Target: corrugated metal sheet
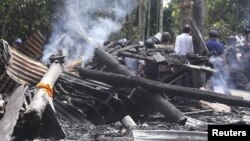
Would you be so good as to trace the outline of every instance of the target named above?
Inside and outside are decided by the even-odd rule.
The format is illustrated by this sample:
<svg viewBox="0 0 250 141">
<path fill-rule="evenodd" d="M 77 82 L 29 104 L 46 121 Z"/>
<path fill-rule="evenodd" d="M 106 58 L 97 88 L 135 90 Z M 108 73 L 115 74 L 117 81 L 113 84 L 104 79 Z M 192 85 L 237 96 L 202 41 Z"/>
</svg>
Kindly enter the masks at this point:
<svg viewBox="0 0 250 141">
<path fill-rule="evenodd" d="M 2 58 L 5 64 L 5 68 L 1 66 L 0 82 L 1 83 L 0 88 L 0 93 L 3 93 L 11 91 L 17 82 L 21 83 L 22 84 L 35 84 L 40 81 L 40 80 L 43 75 L 47 70 L 47 67 L 36 61 L 34 59 L 39 60 L 42 54 L 43 48 L 43 47 L 46 41 L 45 37 L 39 32 L 41 31 L 37 31 L 33 33 L 32 33 L 24 43 L 22 47 L 15 49 L 9 46 L 8 44 L 4 43 L 5 45 L 3 46 L 1 54 L 2 54 Z M 6 71 L 1 71 L 5 69 L 8 70 Z"/>
<path fill-rule="evenodd" d="M 31 57 L 32 58 L 37 60 L 40 59 L 41 55 L 42 55 L 43 47 L 46 41 L 46 38 L 39 32 L 41 31 L 35 31 L 37 32 L 33 32 L 24 43 L 22 47 L 18 48 L 18 50 L 27 56 Z"/>
<path fill-rule="evenodd" d="M 4 42 L 2 55 L 3 54 L 10 54 L 6 57 L 4 57 L 2 58 L 5 63 L 5 68 L 7 73 L 10 78 L 7 77 L 6 79 L 8 80 L 11 78 L 17 82 L 21 83 L 22 84 L 34 85 L 34 84 L 38 83 L 47 70 L 47 67 L 35 60 L 21 53 L 21 52 L 10 46 L 9 46 L 7 42 Z M 6 87 L 2 88 L 5 89 Z"/>
<path fill-rule="evenodd" d="M 18 82 L 22 84 L 26 84 L 33 85 L 39 82 L 43 75 L 46 73 L 47 69 L 44 65 L 24 55 L 18 51 L 10 47 L 11 54 L 11 58 L 12 57 L 8 66 L 7 67 L 7 74 L 13 79 Z"/>
</svg>

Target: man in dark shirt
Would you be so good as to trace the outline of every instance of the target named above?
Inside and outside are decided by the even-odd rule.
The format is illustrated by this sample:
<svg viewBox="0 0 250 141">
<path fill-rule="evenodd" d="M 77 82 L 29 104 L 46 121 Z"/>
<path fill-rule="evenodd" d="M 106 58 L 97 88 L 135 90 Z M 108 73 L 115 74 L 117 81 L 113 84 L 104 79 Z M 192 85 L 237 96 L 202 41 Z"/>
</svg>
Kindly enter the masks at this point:
<svg viewBox="0 0 250 141">
<path fill-rule="evenodd" d="M 210 30 L 208 34 L 209 34 L 209 39 L 206 43 L 209 53 L 208 56 L 210 57 L 207 65 L 211 67 L 215 68 L 219 71 L 218 72 L 211 74 L 206 74 L 206 80 L 209 85 L 209 82 L 211 86 L 210 87 L 214 90 L 212 91 L 223 93 L 228 93 L 227 90 L 226 78 L 226 74 L 224 71 L 225 67 L 224 60 L 225 59 L 223 55 L 224 53 L 224 45 L 218 40 L 219 34 L 216 30 Z"/>
<path fill-rule="evenodd" d="M 209 39 L 206 43 L 206 45 L 209 51 L 209 55 L 211 56 L 215 55 L 213 56 L 219 56 L 223 54 L 224 52 L 224 46 L 223 44 L 219 42 L 218 38 L 219 34 L 216 30 L 210 30 L 209 33 Z"/>
</svg>

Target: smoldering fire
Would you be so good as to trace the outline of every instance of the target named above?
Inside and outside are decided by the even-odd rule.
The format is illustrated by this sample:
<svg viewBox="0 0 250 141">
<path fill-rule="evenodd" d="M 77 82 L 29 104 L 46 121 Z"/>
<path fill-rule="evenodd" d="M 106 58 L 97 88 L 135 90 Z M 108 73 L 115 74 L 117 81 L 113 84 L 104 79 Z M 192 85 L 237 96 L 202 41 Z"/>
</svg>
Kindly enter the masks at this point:
<svg viewBox="0 0 250 141">
<path fill-rule="evenodd" d="M 106 0 L 65 0 L 64 5 L 62 12 L 58 12 L 59 18 L 54 22 L 53 29 L 51 36 L 48 43 L 45 47 L 43 54 L 42 62 L 46 63 L 49 57 L 53 54 L 57 54 L 58 50 L 62 50 L 63 55 L 65 55 L 67 60 L 74 60 L 82 58 L 84 62 L 89 60 L 94 54 L 95 47 L 94 47 L 81 40 L 83 39 L 78 35 L 85 36 L 95 44 L 101 44 L 108 39 L 109 35 L 120 30 L 125 20 L 126 15 L 130 14 L 136 6 L 137 2 L 134 0 L 118 0 L 114 1 Z M 97 13 L 105 13 L 103 14 L 95 14 Z"/>
</svg>

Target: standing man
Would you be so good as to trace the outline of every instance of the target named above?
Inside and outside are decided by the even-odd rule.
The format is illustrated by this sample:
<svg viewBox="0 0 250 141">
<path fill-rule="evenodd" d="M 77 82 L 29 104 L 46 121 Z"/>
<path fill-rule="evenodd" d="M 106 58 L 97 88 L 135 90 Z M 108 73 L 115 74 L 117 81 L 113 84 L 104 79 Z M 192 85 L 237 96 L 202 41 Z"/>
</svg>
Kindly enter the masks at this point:
<svg viewBox="0 0 250 141">
<path fill-rule="evenodd" d="M 190 25 L 186 24 L 183 28 L 183 33 L 181 34 L 176 37 L 175 46 L 175 53 L 180 56 L 185 56 L 189 54 L 193 54 L 193 43 L 191 33 L 191 29 Z M 193 83 L 192 74 L 192 72 L 188 72 L 183 78 L 178 80 L 176 83 L 178 85 L 184 86 L 187 87 L 192 87 Z"/>
<path fill-rule="evenodd" d="M 224 51 L 225 47 L 224 46 L 219 40 L 219 35 L 218 31 L 214 30 L 210 30 L 208 33 L 209 37 L 208 42 L 207 40 L 206 45 L 207 47 L 209 52 L 208 56 L 210 57 L 209 60 L 208 66 L 212 67 L 217 69 L 218 71 L 212 74 L 206 74 L 206 80 L 209 87 L 214 91 L 219 93 L 230 94 L 230 93 L 228 90 L 227 82 L 228 80 L 228 72 L 226 72 L 226 60 L 224 55 Z"/>
<path fill-rule="evenodd" d="M 219 33 L 215 30 L 210 30 L 208 34 L 209 34 L 209 39 L 206 43 L 206 45 L 209 51 L 209 55 L 212 56 L 219 56 L 223 54 L 224 52 L 224 45 L 219 41 L 218 36 L 219 38 Z"/>
<path fill-rule="evenodd" d="M 193 45 L 192 36 L 190 35 L 191 31 L 191 29 L 190 24 L 189 26 L 188 24 L 184 26 L 183 29 L 183 33 L 179 35 L 176 37 L 175 48 L 175 53 L 178 55 L 183 55 L 192 54 L 193 52 Z"/>
</svg>

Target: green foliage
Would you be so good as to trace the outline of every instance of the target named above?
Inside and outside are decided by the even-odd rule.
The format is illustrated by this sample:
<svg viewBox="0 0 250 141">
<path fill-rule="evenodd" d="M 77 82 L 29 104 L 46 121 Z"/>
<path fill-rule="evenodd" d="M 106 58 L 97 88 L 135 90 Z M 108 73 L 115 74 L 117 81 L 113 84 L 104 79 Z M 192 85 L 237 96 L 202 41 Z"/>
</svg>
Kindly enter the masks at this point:
<svg viewBox="0 0 250 141">
<path fill-rule="evenodd" d="M 229 35 L 235 34 L 238 30 L 239 26 L 244 23 L 249 24 L 250 22 L 250 12 L 249 8 L 250 4 L 250 1 L 244 0 L 204 0 L 206 12 L 205 23 L 205 32 L 206 34 L 208 30 L 212 29 L 216 29 L 221 33 L 221 37 L 226 37 Z M 170 4 L 168 9 L 173 12 L 172 13 L 172 21 L 168 21 L 175 26 L 173 26 L 174 32 L 176 34 L 178 34 L 178 30 L 180 26 L 181 22 L 180 11 L 179 4 L 184 0 L 172 0 Z"/>
<path fill-rule="evenodd" d="M 171 25 L 172 30 L 170 30 L 171 34 L 172 32 L 174 36 L 175 35 L 179 34 L 180 30 L 179 32 L 179 27 L 181 27 L 181 11 L 179 7 L 179 2 L 180 4 L 181 0 L 172 0 L 167 9 L 170 11 L 172 11 L 170 16 L 171 16 L 171 18 L 169 17 L 171 20 L 168 21 L 168 23 L 164 23 L 164 24 L 168 24 Z"/>
<path fill-rule="evenodd" d="M 237 25 L 239 24 L 237 20 L 237 16 L 236 13 L 237 7 L 236 7 L 234 2 L 230 0 L 225 0 L 221 1 L 217 0 L 211 1 L 206 0 L 206 8 L 208 12 L 207 13 L 205 25 L 207 30 L 212 29 L 216 29 L 221 33 L 222 37 L 228 36 L 228 35 L 232 34 L 237 31 Z"/>
<path fill-rule="evenodd" d="M 0 33 L 1 37 L 10 42 L 11 42 L 16 39 L 15 38 L 19 37 L 23 39 L 25 39 L 27 35 L 29 35 L 32 31 L 37 29 L 42 30 L 47 30 L 48 24 L 52 23 L 51 22 L 51 4 L 50 0 L 4 0 L 4 2 L 0 4 L 1 17 L 0 22 L 0 28 L 1 26 Z"/>
</svg>

